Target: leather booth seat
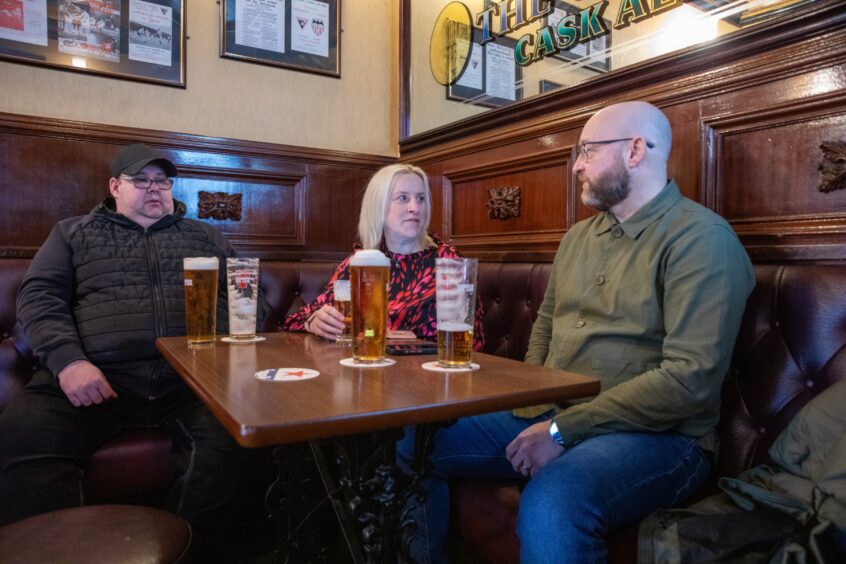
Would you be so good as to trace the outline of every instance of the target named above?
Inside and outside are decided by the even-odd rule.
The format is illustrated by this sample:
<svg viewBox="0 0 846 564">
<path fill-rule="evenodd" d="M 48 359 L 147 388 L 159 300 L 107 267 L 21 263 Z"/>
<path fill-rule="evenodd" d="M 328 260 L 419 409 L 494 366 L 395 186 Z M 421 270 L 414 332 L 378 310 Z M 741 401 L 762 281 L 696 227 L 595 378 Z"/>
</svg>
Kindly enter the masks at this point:
<svg viewBox="0 0 846 564">
<path fill-rule="evenodd" d="M 723 387 L 722 420 L 719 427 L 721 444 L 716 475 L 734 475 L 767 459 L 767 450 L 784 426 L 808 400 L 844 375 L 846 364 L 846 265 L 767 264 L 756 266 L 757 286 L 749 300 L 730 369 Z M 522 360 L 527 347 L 529 334 L 548 281 L 552 265 L 529 263 L 482 263 L 479 268 L 479 292 L 485 308 L 486 353 Z M 494 562 L 516 562 L 519 546 L 514 527 L 519 499 L 519 482 L 472 479 L 453 483 L 453 535 L 464 549 L 480 560 Z M 86 495 L 91 499 L 111 501 L 127 494 L 165 488 L 174 475 L 169 460 L 170 445 L 164 433 L 132 431 L 110 439 L 93 457 L 86 478 Z M 35 363 L 14 313 L 15 292 L 29 263 L 28 259 L 0 259 L 0 411 L 28 380 Z M 287 313 L 314 299 L 334 271 L 334 262 L 262 261 L 261 280 L 270 309 L 261 330 L 276 331 Z M 610 536 L 611 561 L 633 561 L 636 524 Z"/>
<path fill-rule="evenodd" d="M 35 563 L 72 564 L 87 562 L 102 564 L 170 564 L 185 561 L 191 542 L 191 528 L 184 520 L 164 511 L 144 507 L 120 505 L 93 505 L 49 512 L 18 521 L 0 529 L 0 560 L 6 564 L 31 564 Z"/>
</svg>

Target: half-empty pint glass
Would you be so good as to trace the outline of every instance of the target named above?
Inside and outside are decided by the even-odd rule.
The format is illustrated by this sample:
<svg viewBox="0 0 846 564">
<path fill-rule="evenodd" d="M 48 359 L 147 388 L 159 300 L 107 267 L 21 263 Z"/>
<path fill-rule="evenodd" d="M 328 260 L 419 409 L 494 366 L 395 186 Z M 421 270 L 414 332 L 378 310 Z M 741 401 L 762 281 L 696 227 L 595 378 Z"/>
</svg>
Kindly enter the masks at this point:
<svg viewBox="0 0 846 564">
<path fill-rule="evenodd" d="M 363 250 L 356 253 L 350 261 L 350 280 L 352 311 L 352 347 L 353 357 L 357 362 L 372 363 L 385 359 L 386 349 L 388 287 L 390 280 L 390 260 L 378 250 Z"/>
<path fill-rule="evenodd" d="M 184 274 L 185 304 L 187 341 L 190 348 L 213 344 L 215 339 L 219 259 L 215 257 L 186 257 L 183 264 Z"/>
<path fill-rule="evenodd" d="M 348 343 L 351 341 L 351 324 L 352 310 L 351 299 L 350 280 L 337 280 L 333 283 L 334 303 L 334 307 L 344 316 L 344 327 L 343 331 L 336 339 L 337 342 Z"/>
<path fill-rule="evenodd" d="M 258 258 L 230 258 L 227 262 L 228 307 L 229 319 L 229 337 L 236 340 L 254 339 L 256 333 L 259 262 Z"/>
<path fill-rule="evenodd" d="M 476 284 L 478 263 L 477 259 L 453 258 L 437 258 L 436 263 L 436 299 L 437 321 L 438 364 L 447 368 L 469 367 L 471 363 L 473 344 L 473 336 L 476 296 Z"/>
</svg>

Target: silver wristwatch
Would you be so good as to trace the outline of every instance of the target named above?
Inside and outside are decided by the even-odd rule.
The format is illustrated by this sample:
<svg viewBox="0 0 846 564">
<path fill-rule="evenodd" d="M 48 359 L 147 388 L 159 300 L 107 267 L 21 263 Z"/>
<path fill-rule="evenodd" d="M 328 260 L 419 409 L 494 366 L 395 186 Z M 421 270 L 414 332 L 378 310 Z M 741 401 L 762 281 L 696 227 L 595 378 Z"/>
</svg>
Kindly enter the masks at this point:
<svg viewBox="0 0 846 564">
<path fill-rule="evenodd" d="M 553 420 L 550 424 L 549 429 L 549 433 L 554 442 L 559 445 L 564 446 L 564 441 L 562 438 L 556 422 Z"/>
</svg>

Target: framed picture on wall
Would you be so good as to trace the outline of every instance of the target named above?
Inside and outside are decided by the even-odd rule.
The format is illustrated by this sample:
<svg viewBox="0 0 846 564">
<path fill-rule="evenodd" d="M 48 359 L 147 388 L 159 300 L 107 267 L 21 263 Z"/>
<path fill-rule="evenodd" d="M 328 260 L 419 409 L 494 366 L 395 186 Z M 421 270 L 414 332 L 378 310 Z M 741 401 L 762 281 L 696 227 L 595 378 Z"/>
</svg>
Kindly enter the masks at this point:
<svg viewBox="0 0 846 564">
<path fill-rule="evenodd" d="M 221 10 L 220 56 L 340 78 L 341 28 L 341 0 L 220 0 Z"/>
<path fill-rule="evenodd" d="M 481 29 L 474 28 L 471 52 L 464 70 L 455 83 L 446 87 L 446 97 L 450 100 L 466 102 L 483 107 L 500 107 L 522 99 L 522 68 L 514 60 L 514 51 L 517 41 L 507 37 L 499 37 L 481 46 Z"/>
<path fill-rule="evenodd" d="M 101 75 L 185 88 L 185 34 L 184 30 L 185 0 L 0 0 L 0 59 Z"/>
<path fill-rule="evenodd" d="M 578 42 L 567 50 L 559 51 L 553 58 L 572 61 L 580 66 L 601 72 L 607 72 L 611 69 L 610 54 L 612 26 L 609 20 L 603 18 L 604 23 L 607 33 L 588 42 Z M 542 25 L 551 27 L 555 31 L 561 19 L 567 16 L 577 16 L 577 23 L 581 8 L 560 0 L 555 0 L 553 11 L 542 21 Z"/>
</svg>

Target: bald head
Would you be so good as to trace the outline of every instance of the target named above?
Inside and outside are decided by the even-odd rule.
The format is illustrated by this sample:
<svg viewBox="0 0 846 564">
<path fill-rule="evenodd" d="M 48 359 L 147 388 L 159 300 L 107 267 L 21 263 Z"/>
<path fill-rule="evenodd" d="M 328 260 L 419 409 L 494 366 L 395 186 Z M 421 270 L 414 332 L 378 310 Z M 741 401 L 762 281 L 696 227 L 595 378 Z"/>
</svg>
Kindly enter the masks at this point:
<svg viewBox="0 0 846 564">
<path fill-rule="evenodd" d="M 658 161 L 665 163 L 669 156 L 672 140 L 672 133 L 670 124 L 667 118 L 661 110 L 649 103 L 640 101 L 632 101 L 611 105 L 601 110 L 592 116 L 586 125 L 582 136 L 583 140 L 634 137 L 642 137 L 653 146 L 651 150 Z"/>
</svg>

